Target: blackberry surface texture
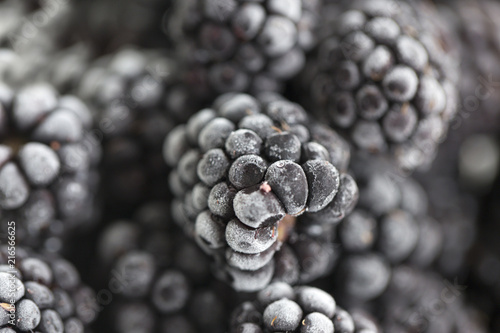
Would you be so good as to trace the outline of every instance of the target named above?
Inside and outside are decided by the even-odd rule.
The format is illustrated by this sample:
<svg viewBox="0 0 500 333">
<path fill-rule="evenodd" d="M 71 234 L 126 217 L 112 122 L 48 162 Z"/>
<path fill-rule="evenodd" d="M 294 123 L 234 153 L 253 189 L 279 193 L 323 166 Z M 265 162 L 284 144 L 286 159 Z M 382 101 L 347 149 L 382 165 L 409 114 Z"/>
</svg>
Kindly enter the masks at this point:
<svg viewBox="0 0 500 333">
<path fill-rule="evenodd" d="M 8 332 L 88 332 L 89 326 L 95 319 L 100 311 L 96 301 L 96 296 L 93 290 L 82 283 L 80 276 L 75 267 L 68 261 L 52 254 L 44 255 L 38 253 L 29 248 L 1 246 L 0 251 L 0 300 L 2 305 L 0 309 L 0 330 Z M 10 316 L 11 300 L 15 301 L 15 318 L 13 326 Z M 14 284 L 16 288 L 13 297 L 10 287 Z M 10 257 L 15 257 L 15 262 Z"/>
<path fill-rule="evenodd" d="M 70 95 L 61 96 L 52 86 L 42 83 L 33 84 L 18 90 L 14 90 L 0 81 L 0 133 L 1 137 L 0 152 L 0 214 L 2 222 L 1 228 L 5 230 L 8 221 L 16 221 L 16 236 L 19 241 L 26 241 L 31 247 L 45 247 L 50 251 L 58 251 L 62 245 L 59 239 L 77 228 L 87 228 L 93 225 L 99 213 L 99 209 L 96 194 L 99 181 L 96 166 L 100 159 L 100 145 L 90 131 L 93 121 L 91 113 L 85 104 L 77 97 Z"/>
<path fill-rule="evenodd" d="M 357 149 L 377 154 L 389 154 L 400 167 L 406 170 L 412 170 L 432 160 L 439 142 L 445 137 L 449 123 L 457 111 L 458 97 L 456 86 L 459 74 L 455 39 L 449 28 L 432 9 L 425 6 L 386 0 L 371 1 L 357 1 L 335 9 L 341 14 L 334 20 L 325 22 L 325 38 L 320 44 L 300 80 L 299 85 L 309 90 L 311 108 L 343 133 Z"/>
<path fill-rule="evenodd" d="M 313 0 L 274 1 L 196 0 L 182 1 L 174 1 L 173 12 L 169 17 L 168 31 L 181 61 L 188 63 L 191 68 L 188 75 L 196 77 L 206 85 L 208 91 L 219 93 L 234 91 L 242 92 L 275 91 L 280 92 L 283 88 L 284 82 L 297 74 L 304 67 L 306 53 L 316 44 L 316 37 L 314 33 L 318 20 L 318 13 L 321 7 L 321 2 Z"/>
<path fill-rule="evenodd" d="M 290 283 L 307 282 L 327 272 L 335 258 L 333 244 L 323 235 L 315 235 L 313 231 L 315 226 L 336 224 L 350 212 L 357 201 L 358 191 L 355 181 L 345 172 L 349 161 L 349 148 L 337 133 L 309 118 L 302 107 L 273 94 L 263 94 L 257 98 L 245 94 L 229 93 L 219 97 L 212 106 L 197 113 L 186 124 L 176 127 L 166 138 L 164 148 L 164 160 L 174 169 L 169 176 L 170 187 L 176 198 L 172 205 L 172 214 L 188 235 L 195 238 L 200 246 L 213 257 L 220 266 L 217 271 L 228 279 L 236 290 L 255 291 L 261 289 L 270 282 L 274 274 Z"/>
<path fill-rule="evenodd" d="M 210 272 L 209 260 L 194 242 L 190 241 L 179 231 L 168 224 L 169 218 L 164 206 L 158 203 L 150 203 L 141 208 L 137 213 L 134 221 L 116 221 L 104 230 L 98 243 L 98 252 L 101 270 L 106 272 L 107 278 L 103 283 L 118 290 L 109 307 L 103 311 L 99 326 L 100 330 L 120 333 L 131 332 L 168 332 L 191 333 L 199 332 L 208 333 L 227 332 L 226 326 L 229 308 L 234 296 L 228 286 L 214 280 Z"/>
<path fill-rule="evenodd" d="M 373 333 L 382 332 L 375 321 L 361 310 L 346 311 L 339 306 L 331 295 L 320 289 L 309 286 L 299 286 L 293 287 L 283 282 L 273 282 L 257 294 L 254 301 L 244 302 L 233 311 L 230 321 L 230 333 L 295 332 L 314 332 L 331 333 L 335 332 L 350 333 L 360 332 Z"/>
</svg>

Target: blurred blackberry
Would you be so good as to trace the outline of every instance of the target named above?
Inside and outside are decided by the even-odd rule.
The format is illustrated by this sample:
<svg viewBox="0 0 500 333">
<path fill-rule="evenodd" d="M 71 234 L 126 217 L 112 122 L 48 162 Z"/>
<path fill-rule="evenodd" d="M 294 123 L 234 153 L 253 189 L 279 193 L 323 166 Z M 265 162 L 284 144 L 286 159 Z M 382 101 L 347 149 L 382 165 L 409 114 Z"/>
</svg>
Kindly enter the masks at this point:
<svg viewBox="0 0 500 333">
<path fill-rule="evenodd" d="M 3 246 L 0 250 L 0 300 L 3 304 L 0 308 L 0 330 L 7 332 L 87 332 L 89 325 L 94 321 L 100 310 L 96 300 L 96 296 L 92 289 L 83 284 L 75 267 L 68 261 L 52 254 L 48 255 L 43 255 L 28 248 Z M 11 300 L 15 300 L 15 326 L 10 321 L 9 313 Z M 7 287 L 14 284 L 16 287 L 12 297 L 12 290 Z M 12 262 L 11 256 L 15 257 L 15 268 L 11 267 Z"/>
<path fill-rule="evenodd" d="M 80 83 L 78 93 L 98 110 L 98 133 L 104 141 L 103 186 L 108 202 L 108 209 L 122 212 L 125 204 L 131 213 L 137 205 L 148 200 L 165 198 L 168 187 L 166 180 L 167 169 L 160 153 L 164 137 L 172 128 L 178 119 L 189 115 L 189 106 L 197 99 L 188 97 L 186 89 L 177 82 L 177 65 L 161 51 L 145 51 L 126 47 L 115 54 L 106 56 L 96 60 L 86 72 Z"/>
<path fill-rule="evenodd" d="M 77 1 L 76 7 L 79 14 L 72 27 L 78 40 L 91 44 L 98 54 L 102 54 L 114 52 L 127 45 L 137 45 L 141 47 L 151 48 L 164 47 L 168 40 L 165 35 L 160 26 L 164 12 L 169 10 L 171 6 L 171 1 L 155 0 L 130 0 L 117 2 L 112 0 L 89 0 L 85 1 Z"/>
<path fill-rule="evenodd" d="M 66 46 L 72 44 L 75 37 L 75 29 L 73 29 L 73 25 L 77 20 L 79 14 L 76 7 L 76 1 L 72 0 L 66 1 L 46 1 L 40 0 L 14 1 L 3 1 L 0 5 L 0 47 L 5 47 L 13 49 L 18 54 L 28 59 L 30 63 L 39 63 L 48 59 L 50 55 L 56 52 L 61 48 Z"/>
<path fill-rule="evenodd" d="M 500 88 L 500 24 L 496 18 L 500 15 L 500 5 L 498 1 L 482 0 L 472 2 L 463 0 L 450 2 L 442 0 L 441 3 L 449 3 L 449 6 L 443 6 L 442 11 L 445 14 L 443 18 L 452 24 L 453 29 L 458 32 L 460 39 L 460 53 L 462 64 L 462 78 L 458 87 L 463 97 L 458 115 L 452 124 L 452 128 L 462 133 L 481 132 L 497 133 L 500 128 L 500 110 L 498 106 L 500 102 L 499 92 Z"/>
<path fill-rule="evenodd" d="M 61 94 L 71 93 L 75 93 L 74 89 L 82 78 L 83 74 L 88 68 L 89 60 L 93 54 L 88 44 L 78 43 L 67 48 L 59 49 L 44 56 L 35 57 L 31 54 L 20 53 L 10 48 L 0 48 L 0 79 L 14 87 L 21 86 L 27 83 L 40 82 L 47 82 L 54 86 Z"/>
<path fill-rule="evenodd" d="M 443 173 L 438 172 L 433 168 L 429 172 L 423 173 L 418 173 L 416 176 L 428 195 L 429 201 L 430 214 L 438 220 L 442 226 L 443 234 L 442 245 L 442 249 L 436 266 L 443 275 L 447 277 L 465 277 L 468 273 L 468 269 L 467 258 L 477 234 L 477 220 L 479 211 L 478 200 L 464 189 L 458 181 L 456 173 Z"/>
<path fill-rule="evenodd" d="M 331 333 L 335 332 L 350 333 L 360 332 L 373 333 L 382 332 L 374 320 L 362 311 L 356 310 L 347 312 L 339 306 L 331 295 L 320 289 L 308 286 L 293 287 L 283 282 L 274 282 L 259 292 L 253 302 L 248 301 L 243 303 L 232 312 L 230 323 L 230 333 L 295 332 L 320 332 Z"/>
<path fill-rule="evenodd" d="M 500 247 L 498 241 L 498 236 L 500 229 L 498 222 L 500 218 L 500 207 L 498 204 L 498 200 L 500 193 L 500 177 L 497 177 L 493 187 L 488 194 L 484 196 L 480 208 L 480 215 L 478 219 L 478 234 L 471 254 L 468 262 L 471 267 L 471 272 L 467 284 L 470 285 L 469 291 L 472 302 L 481 309 L 489 321 L 490 331 L 495 332 L 500 331 Z"/>
<path fill-rule="evenodd" d="M 446 21 L 451 23 L 460 38 L 460 52 L 462 63 L 462 78 L 459 83 L 459 87 L 462 97 L 458 114 L 450 125 L 450 133 L 438 156 L 438 160 L 433 165 L 433 172 L 441 174 L 452 173 L 458 180 L 462 188 L 479 195 L 484 195 L 489 191 L 496 176 L 499 152 L 494 142 L 494 138 L 500 129 L 500 93 L 500 42 L 498 38 L 500 31 L 500 26 L 495 18 L 500 14 L 500 4 L 496 1 L 483 1 L 439 1 L 449 5 L 440 7 Z"/>
<path fill-rule="evenodd" d="M 358 195 L 356 183 L 345 171 L 349 161 L 349 150 L 346 143 L 332 130 L 311 120 L 302 107 L 273 94 L 262 94 L 258 99 L 246 94 L 229 93 L 221 96 L 214 102 L 213 107 L 202 110 L 190 118 L 186 125 L 180 125 L 170 132 L 164 143 L 164 159 L 174 169 L 169 176 L 169 185 L 176 198 L 173 203 L 172 214 L 188 235 L 195 238 L 200 246 L 215 258 L 219 266 L 217 272 L 231 282 L 236 290 L 256 291 L 268 284 L 273 276 L 291 283 L 306 283 L 329 271 L 336 256 L 331 242 L 324 234 L 314 234 L 319 226 L 336 224 L 352 210 Z"/>
<path fill-rule="evenodd" d="M 320 9 L 320 0 L 305 0 L 279 1 L 273 0 L 257 1 L 211 0 L 174 1 L 173 12 L 168 17 L 166 28 L 178 52 L 178 59 L 187 63 L 190 69 L 187 73 L 188 76 L 196 77 L 205 84 L 206 90 L 221 93 L 232 91 L 245 92 L 282 91 L 284 81 L 294 77 L 304 66 L 306 53 L 317 44 L 314 32 L 318 21 L 318 13 Z"/>
<path fill-rule="evenodd" d="M 416 8 L 405 2 L 385 0 L 367 1 L 362 0 L 352 2 L 346 7 L 336 8 L 341 14 L 332 22 L 326 22 L 325 40 L 318 46 L 316 54 L 304 71 L 299 84 L 310 91 L 308 104 L 335 127 L 339 129 L 358 149 L 376 154 L 388 153 L 403 170 L 412 170 L 432 160 L 439 142 L 445 137 L 449 123 L 457 111 L 458 98 L 455 85 L 458 80 L 458 58 L 456 54 L 455 39 L 441 17 L 431 8 L 421 5 Z"/>
<path fill-rule="evenodd" d="M 411 263 L 419 267 L 429 267 L 436 263 L 443 250 L 443 245 L 446 241 L 446 228 L 429 214 L 427 194 L 419 184 L 411 178 L 401 176 L 389 162 L 364 154 L 355 154 L 351 164 L 353 173 L 360 190 L 360 198 L 356 209 L 340 223 L 334 232 L 336 241 L 341 250 L 339 267 L 334 274 L 340 295 L 353 300 L 365 301 L 377 298 L 384 292 L 391 278 L 393 268 L 405 263 Z"/>
<path fill-rule="evenodd" d="M 131 222 L 122 221 L 111 224 L 103 233 L 99 242 L 99 258 L 108 277 L 105 288 L 113 292 L 113 301 L 103 312 L 99 328 L 101 331 L 121 333 L 134 332 L 222 333 L 227 331 L 226 327 L 229 307 L 233 296 L 228 287 L 213 280 L 210 273 L 208 259 L 200 249 L 176 230 L 157 229 L 154 222 L 157 218 L 145 218 L 147 211 L 137 215 L 142 217 L 139 224 Z"/>
<path fill-rule="evenodd" d="M 420 332 L 425 333 L 435 332 L 448 333 L 488 332 L 484 326 L 483 320 L 476 309 L 466 302 L 466 294 L 469 290 L 467 286 L 462 284 L 457 279 L 448 280 L 431 271 L 424 271 L 403 265 L 395 269 L 387 291 L 384 295 L 375 305 L 378 310 L 378 317 L 385 332 L 390 333 Z"/>
<path fill-rule="evenodd" d="M 92 114 L 84 103 L 76 97 L 71 95 L 60 96 L 52 86 L 42 83 L 33 84 L 15 91 L 0 81 L 0 204 L 1 228 L 5 233 L 8 221 L 16 221 L 16 239 L 36 248 L 43 247 L 50 251 L 59 251 L 62 245 L 60 240 L 76 229 L 89 228 L 95 222 L 99 212 L 98 201 L 96 195 L 99 179 L 96 168 L 100 158 L 100 143 L 90 131 L 93 121 Z"/>
</svg>

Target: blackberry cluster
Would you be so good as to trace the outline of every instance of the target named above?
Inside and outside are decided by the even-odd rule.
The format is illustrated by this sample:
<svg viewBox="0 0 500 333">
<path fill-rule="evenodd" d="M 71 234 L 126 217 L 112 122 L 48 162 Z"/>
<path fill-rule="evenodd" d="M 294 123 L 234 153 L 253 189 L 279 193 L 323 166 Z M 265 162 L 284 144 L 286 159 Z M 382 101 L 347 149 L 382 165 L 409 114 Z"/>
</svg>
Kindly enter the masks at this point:
<svg viewBox="0 0 500 333">
<path fill-rule="evenodd" d="M 275 0 L 253 1 L 219 0 L 174 0 L 173 12 L 169 17 L 168 32 L 178 53 L 178 57 L 192 68 L 188 75 L 196 77 L 210 90 L 216 93 L 239 92 L 282 91 L 285 81 L 295 76 L 304 66 L 306 53 L 316 45 L 315 29 L 319 19 L 318 15 L 322 2 L 315 0 L 302 0 L 280 1 Z"/>
<path fill-rule="evenodd" d="M 311 237 L 299 230 L 303 227 L 310 228 L 315 225 L 337 223 L 353 208 L 358 196 L 356 183 L 345 171 L 349 158 L 349 151 L 344 141 L 333 131 L 312 121 L 301 107 L 276 95 L 264 94 L 259 100 L 247 94 L 227 94 L 219 97 L 211 108 L 197 112 L 186 124 L 176 127 L 165 140 L 164 159 L 174 169 L 170 175 L 170 188 L 177 198 L 173 204 L 173 214 L 177 221 L 202 247 L 222 264 L 222 269 L 237 290 L 256 291 L 268 284 L 274 274 L 303 261 L 304 271 L 293 279 L 300 281 L 314 279 L 328 270 L 332 257 L 333 246 L 319 237 Z M 280 251 L 282 243 L 288 243 L 294 251 L 287 247 Z M 283 278 L 292 279 L 288 272 Z M 317 251 L 323 254 L 314 258 Z M 275 252 L 279 259 L 273 260 Z"/>
<path fill-rule="evenodd" d="M 359 150 L 380 154 L 389 154 L 402 169 L 412 170 L 433 160 L 438 145 L 446 135 L 448 124 L 457 112 L 458 97 L 456 86 L 459 60 L 456 56 L 454 38 L 436 14 L 424 8 L 414 9 L 409 3 L 384 0 L 371 1 L 356 1 L 343 8 L 340 15 L 333 23 L 325 38 L 318 47 L 316 56 L 304 73 L 302 82 L 310 92 L 308 102 L 322 116 L 328 119 L 335 128 L 339 128 Z"/>
<path fill-rule="evenodd" d="M 45 246 L 49 251 L 57 251 L 62 245 L 57 236 L 63 236 L 77 228 L 87 228 L 94 223 L 99 212 L 96 195 L 99 176 L 95 167 L 100 159 L 100 146 L 89 130 L 93 121 L 91 112 L 79 98 L 71 95 L 60 96 L 56 90 L 48 84 L 40 83 L 30 85 L 15 91 L 0 81 L 0 211 L 2 231 L 7 228 L 7 221 L 17 221 L 17 238 L 35 247 Z"/>
<path fill-rule="evenodd" d="M 423 1 L 409 0 L 0 0 L 0 239 L 8 239 L 8 248 L 0 241 L 0 333 L 110 332 L 115 333 L 321 333 L 479 333 L 500 331 L 500 274 L 498 181 L 500 166 L 500 93 L 500 4 L 494 0 Z M 11 303 L 16 304 L 15 321 L 11 321 Z"/>
<path fill-rule="evenodd" d="M 88 327 L 94 320 L 99 311 L 93 290 L 81 282 L 80 276 L 73 264 L 57 256 L 51 255 L 41 255 L 28 248 L 1 246 L 0 251 L 0 331 L 4 333 L 25 332 L 68 332 L 83 333 L 88 331 Z M 11 301 L 15 301 L 15 320 L 11 318 Z M 13 300 L 11 285 L 15 286 Z"/>
<path fill-rule="evenodd" d="M 243 303 L 232 312 L 230 323 L 230 333 L 294 332 L 311 333 L 318 332 L 331 333 L 335 332 L 348 333 L 377 333 L 382 332 L 374 319 L 359 310 L 347 311 L 338 306 L 334 298 L 323 290 L 309 286 L 300 286 L 294 287 L 282 282 L 274 282 L 259 292 L 253 302 L 248 301 Z"/>
<path fill-rule="evenodd" d="M 107 272 L 109 287 L 114 286 L 116 292 L 108 309 L 104 310 L 100 319 L 103 327 L 112 327 L 116 333 L 137 332 L 222 333 L 227 332 L 226 325 L 229 308 L 233 296 L 228 287 L 214 280 L 211 276 L 207 257 L 197 246 L 176 230 L 166 228 L 169 217 L 164 204 L 154 203 L 142 207 L 136 215 L 136 221 L 121 221 L 115 222 L 105 229 L 98 244 L 99 248 L 98 254 L 101 261 L 102 269 Z"/>
</svg>

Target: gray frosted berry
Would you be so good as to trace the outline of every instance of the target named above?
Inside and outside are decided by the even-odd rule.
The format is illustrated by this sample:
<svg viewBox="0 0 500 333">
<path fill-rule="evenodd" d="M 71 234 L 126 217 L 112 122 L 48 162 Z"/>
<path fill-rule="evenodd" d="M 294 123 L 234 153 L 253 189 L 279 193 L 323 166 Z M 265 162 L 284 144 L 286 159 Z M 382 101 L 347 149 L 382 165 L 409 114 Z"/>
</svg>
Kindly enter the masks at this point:
<svg viewBox="0 0 500 333">
<path fill-rule="evenodd" d="M 302 322 L 301 333 L 315 333 L 319 332 L 324 333 L 334 333 L 334 326 L 331 320 L 325 315 L 320 313 L 315 312 L 307 315 Z"/>
<path fill-rule="evenodd" d="M 299 326 L 302 320 L 303 312 L 298 304 L 290 300 L 286 299 L 282 299 L 272 303 L 266 307 L 264 311 L 263 318 L 265 327 L 272 332 L 288 331 L 292 331 L 296 330 Z"/>
<path fill-rule="evenodd" d="M 239 128 L 243 129 L 247 129 L 252 131 L 258 134 L 261 139 L 265 140 L 269 136 L 275 133 L 274 125 L 273 120 L 266 115 L 262 114 L 256 114 L 244 117 L 239 123 Z"/>
<path fill-rule="evenodd" d="M 316 312 L 322 313 L 324 315 L 329 318 L 332 318 L 336 310 L 336 303 L 334 299 L 331 295 L 324 291 L 320 289 L 313 287 L 309 287 L 306 286 L 302 287 L 298 287 L 295 292 L 296 294 L 296 302 L 300 305 L 305 314 Z"/>
<path fill-rule="evenodd" d="M 12 299 L 17 302 L 24 296 L 25 292 L 25 287 L 21 280 L 17 278 L 12 278 L 12 274 L 4 272 L 0 272 L 0 301 L 3 303 L 10 303 Z M 13 294 L 10 288 L 12 286 L 16 286 Z"/>
<path fill-rule="evenodd" d="M 235 127 L 234 123 L 233 123 L 227 119 L 220 117 L 211 120 L 201 131 L 198 137 L 198 144 L 202 151 L 205 152 L 211 149 L 218 148 L 224 148 L 225 142 L 229 135 L 234 131 Z"/>
<path fill-rule="evenodd" d="M 264 177 L 267 169 L 267 162 L 261 157 L 257 155 L 245 155 L 236 159 L 232 164 L 229 170 L 229 180 L 234 187 L 240 189 L 252 186 L 260 183 Z"/>
<path fill-rule="evenodd" d="M 237 219 L 233 219 L 227 225 L 225 233 L 227 244 L 234 250 L 243 253 L 250 254 L 254 254 L 262 252 L 271 247 L 277 239 L 278 232 L 275 225 L 256 229 L 251 228 L 238 221 Z"/>
<path fill-rule="evenodd" d="M 222 149 L 211 149 L 205 153 L 198 164 L 197 169 L 197 173 L 199 178 L 208 186 L 213 186 L 225 178 L 227 174 L 230 164 L 229 160 L 224 153 Z"/>
<path fill-rule="evenodd" d="M 54 296 L 51 290 L 45 286 L 36 282 L 29 281 L 25 283 L 25 297 L 35 302 L 36 305 L 41 309 L 52 307 L 54 303 Z"/>
<path fill-rule="evenodd" d="M 272 15 L 267 18 L 267 19 L 257 39 L 257 41 L 266 55 L 273 57 L 282 55 L 292 49 L 297 40 L 297 29 L 292 21 L 284 17 Z"/>
<path fill-rule="evenodd" d="M 256 99 L 249 95 L 245 94 L 237 94 L 220 105 L 218 109 L 218 114 L 223 117 L 235 123 L 239 122 L 243 118 L 246 116 L 260 113 L 260 107 Z"/>
<path fill-rule="evenodd" d="M 398 104 L 394 104 L 385 116 L 382 122 L 384 133 L 386 137 L 395 142 L 403 142 L 409 138 L 415 129 L 418 121 L 418 117 L 416 112 L 412 105 L 406 103 L 402 105 Z"/>
<path fill-rule="evenodd" d="M 327 151 L 325 147 L 316 142 L 308 142 L 302 145 L 302 158 L 304 161 L 313 160 L 321 160 L 328 161 L 330 160 L 328 151 Z"/>
<path fill-rule="evenodd" d="M 16 327 L 22 331 L 31 331 L 35 329 L 40 323 L 41 319 L 41 313 L 39 309 L 33 301 L 27 299 L 23 299 L 18 303 L 16 305 Z"/>
<path fill-rule="evenodd" d="M 255 271 L 260 269 L 269 263 L 273 258 L 275 253 L 278 246 L 277 241 L 270 247 L 262 252 L 254 254 L 243 253 L 236 251 L 229 247 L 227 248 L 226 253 L 226 259 L 228 264 L 233 267 L 237 268 L 241 270 L 250 271 Z"/>
<path fill-rule="evenodd" d="M 205 246 L 211 249 L 217 249 L 222 247 L 226 244 L 224 239 L 225 225 L 218 219 L 209 212 L 211 211 L 206 211 L 199 214 L 196 219 L 195 226 L 195 231 L 198 238 L 202 241 Z"/>
<path fill-rule="evenodd" d="M 43 144 L 32 142 L 34 143 L 29 143 L 22 147 L 18 154 L 19 156 L 20 164 L 26 175 L 29 182 L 36 186 L 45 186 L 51 183 L 59 173 L 60 167 L 61 167 L 59 159 L 55 152 L 49 147 Z"/>
<path fill-rule="evenodd" d="M 282 219 L 286 214 L 285 209 L 268 184 L 265 183 L 244 189 L 237 193 L 233 202 L 234 211 L 240 221 L 250 227 L 257 228 L 261 226 L 272 225 Z"/>
<path fill-rule="evenodd" d="M 40 330 L 45 333 L 63 333 L 64 331 L 64 324 L 58 313 L 53 310 L 50 309 L 42 311 L 40 325 Z"/>
<path fill-rule="evenodd" d="M 309 188 L 309 193 L 307 205 L 309 212 L 316 212 L 326 207 L 334 198 L 338 190 L 340 183 L 340 176 L 338 171 L 330 162 L 322 160 L 310 160 L 303 164 L 303 169 L 306 175 Z"/>
<path fill-rule="evenodd" d="M 297 164 L 291 161 L 282 160 L 274 163 L 268 168 L 265 179 L 273 191 L 284 206 L 287 214 L 294 215 L 299 215 L 305 210 L 308 196 L 308 182 L 303 169 Z"/>
<path fill-rule="evenodd" d="M 208 207 L 212 213 L 225 219 L 229 219 L 234 216 L 233 201 L 237 191 L 236 189 L 231 187 L 225 182 L 221 182 L 213 187 L 210 191 L 208 198 Z"/>
<path fill-rule="evenodd" d="M 152 300 L 156 307 L 161 313 L 168 314 L 181 310 L 187 303 L 189 295 L 189 285 L 185 276 L 180 272 L 171 270 L 163 273 L 156 281 L 152 291 Z"/>
<path fill-rule="evenodd" d="M 240 129 L 231 133 L 226 141 L 225 146 L 226 152 L 233 160 L 243 155 L 248 155 L 250 154 L 259 155 L 262 149 L 263 141 L 256 133 L 250 130 L 244 129 Z"/>
<path fill-rule="evenodd" d="M 280 300 L 284 298 L 294 300 L 295 296 L 293 288 L 288 284 L 284 282 L 277 281 L 272 283 L 257 294 L 257 299 L 261 305 L 266 306 L 276 301 Z"/>
<path fill-rule="evenodd" d="M 268 159 L 272 162 L 283 160 L 290 160 L 295 162 L 299 162 L 301 154 L 301 143 L 299 139 L 294 134 L 287 132 L 280 133 L 276 133 L 268 137 L 265 143 L 265 152 Z"/>
<path fill-rule="evenodd" d="M 419 84 L 419 80 L 414 70 L 406 66 L 398 65 L 389 71 L 383 80 L 382 84 L 386 95 L 393 101 L 398 102 L 406 102 L 411 100 L 415 95 L 417 91 Z"/>
<path fill-rule="evenodd" d="M 29 188 L 20 171 L 14 163 L 10 162 L 1 167 L 0 172 L 0 206 L 5 209 L 13 209 L 18 208 L 25 203 L 29 195 Z"/>
<path fill-rule="evenodd" d="M 238 37 L 244 40 L 249 40 L 255 37 L 261 28 L 263 24 L 265 19 L 266 13 L 264 9 L 260 4 L 252 3 L 247 3 L 242 6 L 235 15 L 233 19 L 232 26 L 235 33 Z"/>
</svg>

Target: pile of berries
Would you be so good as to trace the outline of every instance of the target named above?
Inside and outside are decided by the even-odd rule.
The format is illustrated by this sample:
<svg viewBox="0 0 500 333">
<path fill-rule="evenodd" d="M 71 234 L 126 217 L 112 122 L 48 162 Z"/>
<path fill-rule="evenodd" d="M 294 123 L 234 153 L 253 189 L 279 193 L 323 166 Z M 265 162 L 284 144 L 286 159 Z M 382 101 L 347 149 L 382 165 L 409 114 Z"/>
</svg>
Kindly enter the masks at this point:
<svg viewBox="0 0 500 333">
<path fill-rule="evenodd" d="M 495 0 L 459 1 L 380 0 L 6 0 L 0 3 L 0 333 L 101 333 L 276 333 L 473 333 L 500 332 L 500 250 L 499 244 L 500 122 L 500 4 Z"/>
</svg>

